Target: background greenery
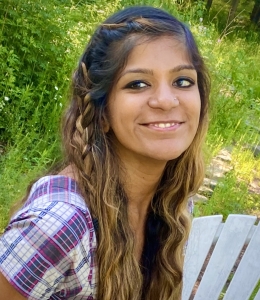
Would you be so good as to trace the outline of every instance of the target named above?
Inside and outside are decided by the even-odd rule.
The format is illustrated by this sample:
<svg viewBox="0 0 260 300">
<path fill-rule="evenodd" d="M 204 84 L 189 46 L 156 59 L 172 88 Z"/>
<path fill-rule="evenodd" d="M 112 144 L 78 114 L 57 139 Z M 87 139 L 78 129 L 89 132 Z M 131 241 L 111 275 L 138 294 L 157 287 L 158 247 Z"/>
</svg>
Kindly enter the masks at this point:
<svg viewBox="0 0 260 300">
<path fill-rule="evenodd" d="M 76 0 L 0 0 L 0 145 L 0 232 L 7 223 L 11 205 L 23 195 L 29 182 L 41 174 L 53 164 L 61 158 L 59 135 L 59 120 L 67 101 L 71 75 L 79 57 L 96 25 L 113 12 L 123 7 L 135 4 L 146 4 L 165 8 L 188 24 L 195 35 L 212 75 L 211 114 L 211 122 L 205 148 L 205 155 L 207 163 L 223 148 L 227 146 L 232 148 L 231 170 L 215 190 L 210 200 L 205 203 L 197 203 L 196 215 L 223 213 L 225 217 L 230 213 L 245 213 L 260 214 L 260 202 L 259 195 L 249 194 L 248 187 L 254 176 L 260 178 L 260 158 L 253 155 L 249 148 L 259 143 L 260 111 L 260 90 L 259 77 L 260 64 L 259 25 L 250 23 L 250 15 L 255 1 L 245 1 L 241 0 L 233 21 L 229 17 L 229 1 L 214 0 L 209 13 L 206 9 L 206 1 L 157 0 L 151 1 L 117 0 L 113 1 L 95 0 L 84 1 Z"/>
</svg>

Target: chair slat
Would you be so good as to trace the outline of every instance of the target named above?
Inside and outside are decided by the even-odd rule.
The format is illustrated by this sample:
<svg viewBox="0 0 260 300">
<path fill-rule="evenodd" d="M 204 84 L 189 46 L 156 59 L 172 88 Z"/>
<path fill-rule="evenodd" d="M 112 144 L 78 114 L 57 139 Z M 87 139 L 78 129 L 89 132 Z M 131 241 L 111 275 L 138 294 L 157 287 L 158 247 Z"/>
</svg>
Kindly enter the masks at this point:
<svg viewBox="0 0 260 300">
<path fill-rule="evenodd" d="M 252 216 L 238 215 L 229 215 L 224 225 L 212 255 L 194 298 L 194 300 L 203 300 L 208 299 L 213 300 L 217 300 L 229 275 L 240 252 L 251 229 L 255 222 L 256 217 Z"/>
<path fill-rule="evenodd" d="M 187 250 L 185 255 L 184 274 L 184 284 L 182 296 L 182 300 L 188 300 L 190 296 L 195 283 L 211 246 L 214 238 L 222 220 L 222 215 L 217 215 L 215 216 L 211 216 L 196 218 L 193 219 L 191 232 L 189 237 Z"/>
<path fill-rule="evenodd" d="M 250 296 L 254 289 L 260 278 L 260 223 L 256 226 L 255 231 L 239 265 L 225 295 L 224 300 L 246 300 L 250 298 Z"/>
</svg>

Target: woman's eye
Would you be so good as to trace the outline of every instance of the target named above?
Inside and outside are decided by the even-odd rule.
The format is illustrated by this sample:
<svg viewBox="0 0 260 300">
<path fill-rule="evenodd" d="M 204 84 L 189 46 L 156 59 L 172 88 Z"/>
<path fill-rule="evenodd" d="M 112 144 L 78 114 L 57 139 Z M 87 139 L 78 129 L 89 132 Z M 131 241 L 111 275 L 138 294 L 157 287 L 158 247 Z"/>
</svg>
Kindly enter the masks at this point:
<svg viewBox="0 0 260 300">
<path fill-rule="evenodd" d="M 189 87 L 193 85 L 194 85 L 194 81 L 188 78 L 181 78 L 177 80 L 176 80 L 174 84 L 175 85 L 178 87 L 183 88 Z"/>
<path fill-rule="evenodd" d="M 139 81 L 134 81 L 129 83 L 129 84 L 126 85 L 126 88 L 131 89 L 140 89 L 144 88 L 148 86 L 148 84 L 142 81 L 137 80 Z"/>
</svg>

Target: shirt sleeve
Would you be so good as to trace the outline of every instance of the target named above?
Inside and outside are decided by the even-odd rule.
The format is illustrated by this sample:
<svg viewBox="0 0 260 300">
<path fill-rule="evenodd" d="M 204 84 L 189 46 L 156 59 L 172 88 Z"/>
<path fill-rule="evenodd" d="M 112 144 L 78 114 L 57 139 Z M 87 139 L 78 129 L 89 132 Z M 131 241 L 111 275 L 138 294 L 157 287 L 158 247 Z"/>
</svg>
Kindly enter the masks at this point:
<svg viewBox="0 0 260 300">
<path fill-rule="evenodd" d="M 76 295 L 83 289 L 78 276 L 83 265 L 91 272 L 94 262 L 91 253 L 91 238 L 84 213 L 75 207 L 66 203 L 60 202 L 50 202 L 43 204 L 41 208 L 30 207 L 28 210 L 24 210 L 11 221 L 5 232 L 0 238 L 0 270 L 7 279 L 21 294 L 29 299 L 67 299 Z M 82 244 L 83 240 L 88 244 L 83 247 Z M 92 274 L 85 274 L 86 279 Z M 57 298 L 49 298 L 57 294 Z"/>
</svg>

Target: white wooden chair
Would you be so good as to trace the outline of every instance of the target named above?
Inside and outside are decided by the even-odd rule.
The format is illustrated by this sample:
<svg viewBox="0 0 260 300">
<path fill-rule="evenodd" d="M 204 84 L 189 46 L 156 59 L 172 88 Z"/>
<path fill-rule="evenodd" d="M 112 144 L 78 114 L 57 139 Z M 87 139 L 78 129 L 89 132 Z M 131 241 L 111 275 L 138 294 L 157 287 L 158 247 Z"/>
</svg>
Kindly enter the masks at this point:
<svg viewBox="0 0 260 300">
<path fill-rule="evenodd" d="M 260 278 L 260 223 L 255 225 L 257 219 L 255 216 L 243 215 L 229 215 L 225 223 L 222 223 L 222 215 L 211 216 L 195 218 L 193 220 L 191 232 L 186 251 L 184 267 L 184 283 L 183 287 L 182 300 L 215 300 L 219 299 L 228 300 L 245 300 L 249 299 L 256 286 L 259 286 Z M 259 289 L 253 300 L 260 300 L 260 291 Z M 239 264 L 235 272 L 233 268 L 235 264 Z M 225 288 L 227 280 L 230 281 L 227 289 Z M 201 273 L 202 267 L 205 268 Z M 212 253 L 210 257 L 209 253 Z"/>
</svg>

